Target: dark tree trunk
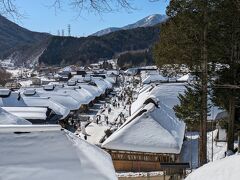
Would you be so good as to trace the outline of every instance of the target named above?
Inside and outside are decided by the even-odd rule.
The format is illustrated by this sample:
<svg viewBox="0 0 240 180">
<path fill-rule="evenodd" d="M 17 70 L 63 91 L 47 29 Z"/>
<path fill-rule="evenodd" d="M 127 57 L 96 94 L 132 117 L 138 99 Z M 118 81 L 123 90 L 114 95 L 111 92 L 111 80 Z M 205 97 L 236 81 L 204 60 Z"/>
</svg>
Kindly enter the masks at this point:
<svg viewBox="0 0 240 180">
<path fill-rule="evenodd" d="M 231 95 L 229 101 L 229 118 L 228 127 L 227 144 L 227 148 L 228 150 L 232 150 L 233 152 L 234 148 L 234 129 L 235 113 L 235 102 L 234 91 L 236 90 L 231 90 Z"/>
<path fill-rule="evenodd" d="M 204 21 L 203 38 L 202 65 L 202 98 L 201 103 L 202 115 L 200 125 L 200 165 L 203 165 L 207 163 L 207 126 L 206 128 L 207 123 L 208 103 L 207 104 L 208 86 L 208 60 L 207 41 L 208 28 L 207 15 L 207 8 L 204 8 Z M 208 0 L 206 0 L 206 4 L 205 7 L 207 7 L 207 4 Z"/>
</svg>

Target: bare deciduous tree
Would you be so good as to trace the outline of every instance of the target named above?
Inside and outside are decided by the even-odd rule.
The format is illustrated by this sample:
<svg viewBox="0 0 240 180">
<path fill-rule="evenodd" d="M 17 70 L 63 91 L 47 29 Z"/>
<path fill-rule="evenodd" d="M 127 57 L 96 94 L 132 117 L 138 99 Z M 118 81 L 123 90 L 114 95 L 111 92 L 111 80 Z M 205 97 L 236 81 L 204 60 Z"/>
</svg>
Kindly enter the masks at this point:
<svg viewBox="0 0 240 180">
<path fill-rule="evenodd" d="M 0 0 L 0 15 L 8 16 L 9 15 L 13 17 L 19 16 L 19 15 L 15 2 L 15 0 Z"/>
<path fill-rule="evenodd" d="M 86 10 L 90 12 L 99 13 L 103 13 L 115 11 L 121 9 L 129 10 L 133 10 L 134 9 L 132 5 L 133 1 L 137 1 L 135 0 L 51 0 L 53 1 L 49 1 L 49 5 L 55 8 L 55 9 L 59 9 L 66 5 L 66 3 L 67 3 L 69 7 L 74 8 L 77 12 L 81 13 L 82 10 Z M 17 10 L 19 10 L 17 6 L 16 5 L 16 0 L 0 0 L 0 14 L 6 16 L 18 17 L 22 14 Z M 148 0 L 151 2 L 160 1 L 158 0 Z"/>
</svg>

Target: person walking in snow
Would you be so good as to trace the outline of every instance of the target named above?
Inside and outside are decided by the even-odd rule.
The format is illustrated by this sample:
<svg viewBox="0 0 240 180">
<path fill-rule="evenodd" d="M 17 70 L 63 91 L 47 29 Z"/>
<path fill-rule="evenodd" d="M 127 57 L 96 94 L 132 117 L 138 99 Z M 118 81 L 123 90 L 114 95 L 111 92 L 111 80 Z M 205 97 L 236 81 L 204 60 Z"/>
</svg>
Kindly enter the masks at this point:
<svg viewBox="0 0 240 180">
<path fill-rule="evenodd" d="M 96 124 L 100 123 L 99 122 L 99 116 L 97 116 L 96 120 Z"/>
<path fill-rule="evenodd" d="M 112 113 L 111 112 L 111 107 L 109 107 L 108 110 L 108 114 Z"/>
<path fill-rule="evenodd" d="M 108 116 L 105 117 L 106 122 L 107 126 L 109 124 L 108 117 Z"/>
<path fill-rule="evenodd" d="M 121 111 L 120 116 L 120 123 L 123 123 L 124 121 L 124 115 Z"/>
</svg>

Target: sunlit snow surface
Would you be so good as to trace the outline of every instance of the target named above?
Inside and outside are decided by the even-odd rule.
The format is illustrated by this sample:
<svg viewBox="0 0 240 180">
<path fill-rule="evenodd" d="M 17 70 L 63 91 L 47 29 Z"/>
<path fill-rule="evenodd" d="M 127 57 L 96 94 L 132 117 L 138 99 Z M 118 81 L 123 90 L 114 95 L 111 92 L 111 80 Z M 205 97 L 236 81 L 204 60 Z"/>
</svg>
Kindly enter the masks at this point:
<svg viewBox="0 0 240 180">
<path fill-rule="evenodd" d="M 240 169 L 239 171 L 240 163 L 240 155 L 233 155 L 223 159 L 212 162 L 209 163 L 192 172 L 191 174 L 187 176 L 186 180 L 238 180 L 240 176 Z"/>
<path fill-rule="evenodd" d="M 84 180 L 90 179 L 107 180 L 112 180 L 117 179 L 115 173 L 110 156 L 105 152 L 98 148 L 76 137 L 71 132 L 58 130 L 38 131 L 36 130 L 29 133 L 21 133 L 5 132 L 0 125 L 0 152 L 1 156 L 0 165 L 0 179 L 6 180 L 53 180 L 51 179 L 64 180 L 68 179 L 71 180 L 77 179 Z M 15 131 L 19 131 L 17 126 Z"/>
<path fill-rule="evenodd" d="M 156 108 L 153 103 L 149 103 L 141 109 L 128 118 L 126 122 L 113 134 L 102 144 L 102 147 L 110 149 L 126 150 L 133 151 L 147 152 L 162 153 L 172 153 L 176 154 L 180 153 L 184 135 L 185 128 L 185 124 L 169 114 L 168 109 L 163 104 L 160 108 Z M 147 110 L 146 112 L 138 116 L 139 111 L 143 111 Z"/>
<path fill-rule="evenodd" d="M 9 124 L 14 125 L 27 125 L 31 124 L 30 122 L 22 118 L 16 116 L 8 112 L 1 108 L 0 109 L 0 125 L 11 125 Z"/>
</svg>

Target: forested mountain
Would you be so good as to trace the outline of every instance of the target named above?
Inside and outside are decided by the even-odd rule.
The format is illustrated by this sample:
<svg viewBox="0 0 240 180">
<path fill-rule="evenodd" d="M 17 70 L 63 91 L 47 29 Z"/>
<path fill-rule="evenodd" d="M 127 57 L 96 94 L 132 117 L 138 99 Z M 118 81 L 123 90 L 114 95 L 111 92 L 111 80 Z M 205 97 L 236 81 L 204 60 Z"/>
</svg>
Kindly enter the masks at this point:
<svg viewBox="0 0 240 180">
<path fill-rule="evenodd" d="M 47 65 L 58 65 L 75 64 L 73 63 L 84 65 L 89 63 L 96 62 L 101 59 L 107 59 L 115 57 L 124 52 L 132 51 L 149 49 L 158 39 L 160 31 L 159 25 L 148 27 L 142 27 L 126 30 L 121 30 L 98 37 L 97 36 L 81 37 L 82 38 L 55 36 L 44 33 L 33 32 L 21 27 L 1 16 L 0 17 L 0 59 L 10 58 L 16 64 L 21 65 L 24 63 L 27 65 L 31 65 L 39 63 Z"/>
<path fill-rule="evenodd" d="M 10 21 L 4 17 L 0 15 L 0 59 L 1 59 L 9 55 L 18 50 L 21 50 L 29 48 L 47 39 L 49 36 L 48 34 L 44 33 L 33 32 L 26 29 Z"/>
<path fill-rule="evenodd" d="M 108 59 L 116 56 L 120 53 L 130 51 L 141 50 L 150 48 L 158 39 L 160 30 L 158 25 L 151 27 L 145 27 L 128 30 L 123 30 L 115 32 L 99 37 L 95 37 L 93 36 L 80 38 L 66 37 L 52 37 L 46 49 L 40 57 L 39 59 L 40 63 L 48 64 L 52 65 L 59 64 L 72 64 L 76 63 L 82 65 L 94 62 L 96 62 L 100 59 Z"/>
<path fill-rule="evenodd" d="M 123 53 L 120 55 L 119 55 L 117 63 L 118 65 L 121 69 L 125 69 L 133 67 L 139 67 L 144 66 L 153 65 L 154 63 L 152 55 L 152 51 L 150 50 L 142 50 L 138 51 L 131 51 L 124 53 Z"/>
</svg>

